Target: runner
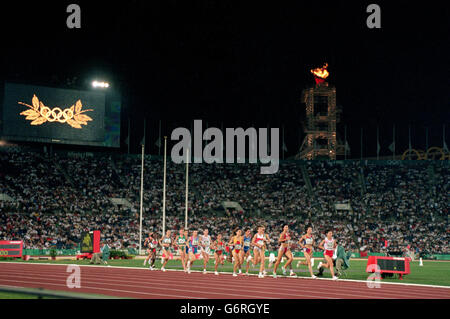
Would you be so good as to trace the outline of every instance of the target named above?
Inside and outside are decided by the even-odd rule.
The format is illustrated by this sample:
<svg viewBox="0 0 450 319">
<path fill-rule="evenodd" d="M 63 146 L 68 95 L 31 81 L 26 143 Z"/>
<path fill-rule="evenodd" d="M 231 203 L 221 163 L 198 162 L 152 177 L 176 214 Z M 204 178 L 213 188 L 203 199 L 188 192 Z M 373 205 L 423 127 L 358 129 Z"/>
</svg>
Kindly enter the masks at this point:
<svg viewBox="0 0 450 319">
<path fill-rule="evenodd" d="M 162 247 L 162 255 L 163 253 L 162 261 L 162 265 L 161 269 L 164 273 L 166 271 L 165 267 L 167 263 L 169 260 L 169 256 L 172 255 L 171 248 L 172 250 L 172 244 L 171 231 L 167 230 L 165 235 L 160 239 L 159 243 Z"/>
<path fill-rule="evenodd" d="M 158 236 L 152 232 L 149 235 L 148 240 L 146 239 L 145 243 L 144 241 L 144 246 L 147 245 L 148 249 L 147 248 L 148 258 L 150 258 L 149 265 L 149 269 L 151 270 L 155 270 L 154 266 L 155 260 L 156 262 L 157 251 L 156 251 L 158 244 Z M 144 264 L 145 266 L 145 262 L 144 260 Z"/>
<path fill-rule="evenodd" d="M 278 250 L 278 254 L 276 262 L 274 266 L 273 273 L 273 277 L 275 278 L 277 277 L 276 272 L 278 267 L 281 262 L 282 257 L 285 256 L 287 257 L 287 261 L 283 267 L 282 266 L 283 274 L 286 275 L 286 268 L 290 266 L 290 276 L 296 276 L 292 268 L 293 255 L 290 249 L 291 241 L 291 237 L 289 233 L 289 226 L 285 225 L 281 234 L 278 241 L 280 242 L 280 246 Z"/>
<path fill-rule="evenodd" d="M 251 231 L 248 227 L 245 231 L 243 240 L 244 242 L 244 248 L 242 252 L 243 256 L 242 258 L 246 261 L 246 275 L 249 275 L 248 270 L 249 272 L 249 267 L 251 259 L 252 259 L 251 252 L 251 248 L 252 236 Z M 239 273 L 241 273 L 241 270 L 239 270 Z"/>
<path fill-rule="evenodd" d="M 184 270 L 186 273 L 186 268 L 187 252 L 186 254 L 187 240 L 185 234 L 185 232 L 183 228 L 180 228 L 179 232 L 179 236 L 177 237 L 176 242 L 180 256 L 181 262 Z"/>
<path fill-rule="evenodd" d="M 326 261 L 326 265 L 321 262 L 319 263 L 318 268 L 318 269 L 322 268 L 320 267 L 329 268 L 331 273 L 332 277 L 333 280 L 337 280 L 339 278 L 335 276 L 333 266 L 333 262 L 332 258 L 334 253 L 335 248 L 337 247 L 337 243 L 333 237 L 332 238 L 333 233 L 330 229 L 326 234 L 326 239 L 322 240 L 319 246 L 319 248 L 323 249 L 324 251 L 324 257 Z"/>
<path fill-rule="evenodd" d="M 197 258 L 197 254 L 199 250 L 199 240 L 198 231 L 193 231 L 193 235 L 189 238 L 189 259 L 187 265 L 187 273 L 190 273 L 190 269 L 193 263 Z"/>
<path fill-rule="evenodd" d="M 203 259 L 204 266 L 203 273 L 206 274 L 207 272 L 206 268 L 209 260 L 210 247 L 211 243 L 211 238 L 209 234 L 208 233 L 208 229 L 203 230 L 203 234 L 200 239 L 201 247 L 201 252 Z"/>
<path fill-rule="evenodd" d="M 143 244 L 144 247 L 147 247 L 146 251 L 148 255 L 147 256 L 144 260 L 144 261 L 143 265 L 146 266 L 146 264 L 151 257 L 152 255 L 152 250 L 150 250 L 149 244 L 153 239 L 153 232 L 150 232 L 148 236 L 145 240 Z"/>
<path fill-rule="evenodd" d="M 312 233 L 313 231 L 311 226 L 309 226 L 305 235 L 304 235 L 300 238 L 299 243 L 302 249 L 303 249 L 304 255 L 306 260 L 303 262 L 298 262 L 297 266 L 298 268 L 300 264 L 309 266 L 308 267 L 312 278 L 316 279 L 317 278 L 313 273 L 312 268 L 314 264 L 314 258 L 312 258 L 313 252 L 313 247 L 314 239 Z"/>
<path fill-rule="evenodd" d="M 223 267 L 224 263 L 224 257 L 225 243 L 223 242 L 222 235 L 218 234 L 216 241 L 215 240 L 212 246 L 212 248 L 216 251 L 214 252 L 215 262 L 215 275 L 219 275 L 218 270 L 219 262 Z"/>
<path fill-rule="evenodd" d="M 235 277 L 237 276 L 236 271 L 243 261 L 241 252 L 243 244 L 243 239 L 242 232 L 241 230 L 237 228 L 234 232 L 235 236 L 231 237 L 229 243 L 231 244 L 232 243 L 234 247 L 232 254 L 234 259 L 233 276 Z"/>
<path fill-rule="evenodd" d="M 268 235 L 264 233 L 265 229 L 265 227 L 263 226 L 259 226 L 258 229 L 257 233 L 253 237 L 252 243 L 254 247 L 254 252 L 253 265 L 256 266 L 256 264 L 261 263 L 258 277 L 263 279 L 266 273 L 265 268 L 265 251 L 267 246 L 266 244 L 270 242 L 270 239 Z"/>
</svg>

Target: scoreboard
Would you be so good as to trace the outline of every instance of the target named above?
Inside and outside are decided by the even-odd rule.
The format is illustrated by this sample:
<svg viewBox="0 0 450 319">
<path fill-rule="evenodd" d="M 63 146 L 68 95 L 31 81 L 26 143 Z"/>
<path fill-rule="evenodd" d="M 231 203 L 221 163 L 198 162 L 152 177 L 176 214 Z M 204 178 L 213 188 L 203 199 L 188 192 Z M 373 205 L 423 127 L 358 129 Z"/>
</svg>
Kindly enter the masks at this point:
<svg viewBox="0 0 450 319">
<path fill-rule="evenodd" d="M 23 245 L 23 241 L 0 241 L 0 258 L 3 257 L 18 257 L 18 258 L 22 257 Z"/>
<path fill-rule="evenodd" d="M 120 93 L 113 90 L 104 91 L 88 90 L 78 90 L 46 87 L 5 82 L 4 91 L 3 105 L 0 109 L 0 135 L 4 140 L 46 143 L 86 145 L 109 147 L 120 147 L 120 124 L 121 104 Z"/>
</svg>

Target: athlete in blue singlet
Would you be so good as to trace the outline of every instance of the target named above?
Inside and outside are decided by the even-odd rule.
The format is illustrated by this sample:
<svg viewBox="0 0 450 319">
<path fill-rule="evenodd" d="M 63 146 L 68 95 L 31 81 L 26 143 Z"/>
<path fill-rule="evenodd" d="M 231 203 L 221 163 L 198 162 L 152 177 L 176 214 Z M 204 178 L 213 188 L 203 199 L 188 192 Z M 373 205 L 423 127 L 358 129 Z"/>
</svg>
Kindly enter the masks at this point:
<svg viewBox="0 0 450 319">
<path fill-rule="evenodd" d="M 199 249 L 199 241 L 200 239 L 198 235 L 198 231 L 193 231 L 193 235 L 189 238 L 189 260 L 187 266 L 187 272 L 190 273 L 190 268 L 193 263 L 197 258 L 197 256 Z"/>
<path fill-rule="evenodd" d="M 251 245 L 252 239 L 253 237 L 250 229 L 248 227 L 245 231 L 244 235 L 243 244 L 243 260 L 247 261 L 246 262 L 246 275 L 248 275 L 249 268 L 250 264 L 250 260 L 252 259 L 251 252 Z"/>
</svg>

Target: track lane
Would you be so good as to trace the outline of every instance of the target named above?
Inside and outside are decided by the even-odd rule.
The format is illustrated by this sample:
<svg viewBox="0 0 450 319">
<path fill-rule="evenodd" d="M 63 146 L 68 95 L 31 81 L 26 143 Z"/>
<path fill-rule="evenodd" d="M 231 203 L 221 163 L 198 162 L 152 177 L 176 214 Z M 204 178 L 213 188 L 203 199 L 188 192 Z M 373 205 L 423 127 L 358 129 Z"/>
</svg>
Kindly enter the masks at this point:
<svg viewBox="0 0 450 319">
<path fill-rule="evenodd" d="M 260 299 L 279 298 L 285 299 L 306 298 L 349 298 L 353 299 L 372 298 L 450 298 L 450 289 L 415 286 L 408 286 L 381 284 L 381 288 L 368 288 L 364 282 L 317 280 L 302 278 L 288 278 L 280 277 L 276 279 L 269 277 L 260 279 L 255 276 L 240 276 L 205 274 L 194 272 L 188 275 L 181 271 L 151 271 L 145 269 L 81 266 L 82 289 L 75 289 L 79 292 L 102 294 L 120 297 L 143 298 L 196 298 L 231 299 L 256 298 Z M 66 280 L 69 274 L 66 270 L 68 265 L 59 265 L 0 263 L 0 285 L 10 285 L 36 288 L 40 287 L 56 290 L 75 291 L 66 286 Z"/>
</svg>

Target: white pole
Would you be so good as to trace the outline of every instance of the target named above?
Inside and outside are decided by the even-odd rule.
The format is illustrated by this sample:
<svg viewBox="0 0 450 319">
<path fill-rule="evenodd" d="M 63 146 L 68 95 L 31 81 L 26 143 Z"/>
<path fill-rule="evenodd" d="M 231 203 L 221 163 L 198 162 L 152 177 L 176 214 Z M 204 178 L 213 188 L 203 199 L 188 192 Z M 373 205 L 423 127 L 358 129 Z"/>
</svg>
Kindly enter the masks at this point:
<svg viewBox="0 0 450 319">
<path fill-rule="evenodd" d="M 143 188 L 144 180 L 143 182 L 144 176 L 144 150 L 145 146 L 146 145 L 142 144 L 141 167 L 141 178 L 140 197 L 140 215 L 139 234 L 139 254 L 141 254 L 142 233 L 142 222 L 143 204 Z"/>
<path fill-rule="evenodd" d="M 167 140 L 167 136 L 164 136 L 164 168 L 163 187 L 163 224 L 162 233 L 163 237 L 165 233 L 165 212 L 166 194 L 166 158 Z"/>
<path fill-rule="evenodd" d="M 188 174 L 189 154 L 189 149 L 187 149 L 186 162 L 186 186 L 185 203 L 185 229 L 187 229 L 188 225 Z"/>
</svg>

